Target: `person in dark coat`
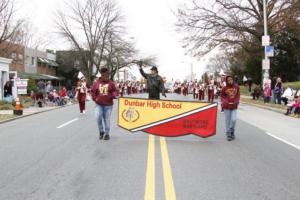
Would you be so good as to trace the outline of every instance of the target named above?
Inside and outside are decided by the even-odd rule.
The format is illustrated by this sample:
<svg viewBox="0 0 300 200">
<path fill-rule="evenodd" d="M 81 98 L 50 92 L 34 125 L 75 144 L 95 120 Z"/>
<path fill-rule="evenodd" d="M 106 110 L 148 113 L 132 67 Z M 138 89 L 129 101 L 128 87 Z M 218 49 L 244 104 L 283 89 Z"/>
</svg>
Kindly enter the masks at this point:
<svg viewBox="0 0 300 200">
<path fill-rule="evenodd" d="M 8 97 L 12 96 L 12 82 L 11 81 L 7 81 L 5 85 L 4 86 L 4 97 Z"/>
<path fill-rule="evenodd" d="M 147 80 L 147 88 L 149 95 L 149 99 L 160 99 L 160 92 L 162 92 L 162 94 L 165 98 L 166 96 L 165 89 L 163 80 L 162 80 L 161 76 L 158 75 L 158 72 L 157 67 L 153 66 L 151 69 L 151 74 L 146 74 L 142 68 L 142 62 L 139 63 L 140 71 L 141 75 Z"/>
</svg>

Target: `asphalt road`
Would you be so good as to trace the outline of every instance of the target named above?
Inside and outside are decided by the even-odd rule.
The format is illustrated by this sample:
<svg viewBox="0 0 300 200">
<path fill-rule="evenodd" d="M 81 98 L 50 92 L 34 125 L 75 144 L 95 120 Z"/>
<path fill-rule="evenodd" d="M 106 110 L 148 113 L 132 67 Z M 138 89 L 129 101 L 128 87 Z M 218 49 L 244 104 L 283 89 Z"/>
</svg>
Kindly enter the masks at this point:
<svg viewBox="0 0 300 200">
<path fill-rule="evenodd" d="M 235 141 L 229 142 L 225 140 L 224 129 L 224 115 L 218 113 L 217 135 L 206 139 L 199 138 L 193 135 L 175 138 L 162 138 L 151 136 L 141 132 L 132 134 L 117 127 L 117 103 L 112 114 L 112 120 L 111 141 L 99 141 L 94 112 L 94 103 L 89 101 L 86 115 L 80 115 L 76 105 L 20 119 L 0 125 L 0 200 L 128 200 L 154 199 L 210 200 L 300 200 L 300 152 L 297 148 L 297 140 L 294 147 L 265 133 L 270 128 L 277 127 L 270 122 L 266 123 L 258 123 L 256 119 L 261 119 L 262 111 L 248 106 L 241 106 L 237 124 L 237 137 Z M 288 130 L 279 130 L 276 136 L 280 138 L 281 134 L 293 143 L 292 136 Z M 187 100 L 183 97 L 169 94 L 168 98 Z M 267 113 L 274 118 L 274 124 L 281 118 L 275 114 Z M 296 124 L 294 128 L 300 132 Z"/>
</svg>

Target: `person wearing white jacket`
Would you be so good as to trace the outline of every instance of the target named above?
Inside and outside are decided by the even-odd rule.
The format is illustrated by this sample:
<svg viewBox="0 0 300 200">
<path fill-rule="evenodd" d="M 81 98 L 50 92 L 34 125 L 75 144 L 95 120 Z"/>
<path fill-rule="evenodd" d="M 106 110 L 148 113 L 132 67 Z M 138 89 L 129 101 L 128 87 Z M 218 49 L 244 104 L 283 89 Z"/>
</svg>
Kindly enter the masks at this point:
<svg viewBox="0 0 300 200">
<path fill-rule="evenodd" d="M 289 103 L 287 102 L 293 100 L 293 99 L 295 95 L 295 92 L 292 88 L 288 87 L 284 90 L 284 91 L 281 97 L 281 99 L 284 103 L 286 105 Z"/>
</svg>

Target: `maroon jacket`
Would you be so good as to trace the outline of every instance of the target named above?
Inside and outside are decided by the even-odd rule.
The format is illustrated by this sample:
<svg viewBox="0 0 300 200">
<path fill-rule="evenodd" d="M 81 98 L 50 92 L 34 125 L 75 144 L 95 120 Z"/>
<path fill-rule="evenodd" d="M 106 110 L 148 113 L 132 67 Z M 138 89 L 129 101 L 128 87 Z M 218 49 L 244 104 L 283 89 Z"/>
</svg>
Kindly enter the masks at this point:
<svg viewBox="0 0 300 200">
<path fill-rule="evenodd" d="M 238 108 L 239 103 L 240 99 L 240 93 L 239 86 L 236 84 L 235 83 L 231 85 L 228 84 L 227 79 L 229 77 L 226 77 L 226 86 L 224 87 L 223 88 L 221 92 L 221 98 L 222 108 L 225 109 L 233 110 Z"/>
<path fill-rule="evenodd" d="M 91 92 L 92 98 L 97 104 L 102 105 L 106 105 L 108 106 L 113 105 L 113 99 L 115 99 L 118 95 L 118 91 L 113 81 L 103 81 L 100 79 L 98 79 L 98 80 L 94 82 Z"/>
</svg>

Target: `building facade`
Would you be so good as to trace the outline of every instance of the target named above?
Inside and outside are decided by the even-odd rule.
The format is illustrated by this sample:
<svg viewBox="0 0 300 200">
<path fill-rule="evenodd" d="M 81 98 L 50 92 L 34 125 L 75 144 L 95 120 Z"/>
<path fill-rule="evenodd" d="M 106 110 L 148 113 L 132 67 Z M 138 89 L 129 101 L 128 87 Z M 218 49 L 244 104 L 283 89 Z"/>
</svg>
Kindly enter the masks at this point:
<svg viewBox="0 0 300 200">
<path fill-rule="evenodd" d="M 30 73 L 46 74 L 47 75 L 56 76 L 58 64 L 56 62 L 56 56 L 54 53 L 50 52 L 46 52 L 40 51 L 36 49 L 29 48 L 25 48 L 25 72 Z"/>
<path fill-rule="evenodd" d="M 0 58 L 0 100 L 2 100 L 4 96 L 4 87 L 5 83 L 9 80 L 9 65 L 11 64 L 12 60 L 10 59 L 5 58 L 1 57 Z"/>
</svg>

